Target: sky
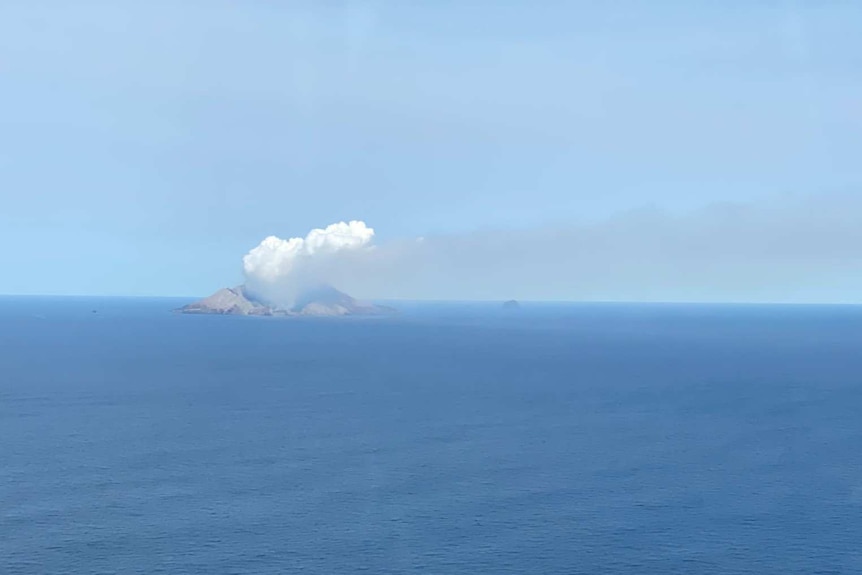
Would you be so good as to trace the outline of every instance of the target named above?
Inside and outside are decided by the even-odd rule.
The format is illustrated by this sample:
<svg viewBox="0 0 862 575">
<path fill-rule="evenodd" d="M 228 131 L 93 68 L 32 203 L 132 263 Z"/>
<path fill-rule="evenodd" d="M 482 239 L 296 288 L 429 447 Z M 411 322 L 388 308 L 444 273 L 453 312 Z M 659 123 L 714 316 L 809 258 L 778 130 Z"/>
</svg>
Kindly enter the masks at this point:
<svg viewBox="0 0 862 575">
<path fill-rule="evenodd" d="M 862 4 L 848 1 L 608 2 L 194 1 L 86 1 L 11 0 L 0 4 L 0 294 L 200 295 L 243 282 L 243 256 L 271 234 L 287 239 L 339 221 L 361 220 L 371 226 L 386 258 L 340 268 L 337 280 L 362 296 L 394 298 L 862 302 L 862 161 Z"/>
</svg>

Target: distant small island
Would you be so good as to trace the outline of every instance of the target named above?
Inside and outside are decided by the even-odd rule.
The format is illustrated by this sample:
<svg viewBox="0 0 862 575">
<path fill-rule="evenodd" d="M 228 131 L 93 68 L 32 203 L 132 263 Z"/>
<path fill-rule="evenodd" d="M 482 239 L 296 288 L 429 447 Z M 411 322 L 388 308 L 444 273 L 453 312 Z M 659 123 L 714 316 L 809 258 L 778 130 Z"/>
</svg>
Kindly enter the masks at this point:
<svg viewBox="0 0 862 575">
<path fill-rule="evenodd" d="M 257 316 L 320 317 L 346 316 L 361 315 L 365 316 L 386 315 L 396 313 L 395 309 L 357 300 L 329 285 L 325 285 L 303 292 L 289 308 L 260 300 L 248 291 L 244 285 L 231 288 L 224 288 L 205 298 L 177 309 L 177 312 L 188 314 L 207 314 Z"/>
<path fill-rule="evenodd" d="M 516 300 L 510 300 L 503 302 L 502 307 L 507 310 L 511 310 L 520 309 L 520 303 Z"/>
</svg>

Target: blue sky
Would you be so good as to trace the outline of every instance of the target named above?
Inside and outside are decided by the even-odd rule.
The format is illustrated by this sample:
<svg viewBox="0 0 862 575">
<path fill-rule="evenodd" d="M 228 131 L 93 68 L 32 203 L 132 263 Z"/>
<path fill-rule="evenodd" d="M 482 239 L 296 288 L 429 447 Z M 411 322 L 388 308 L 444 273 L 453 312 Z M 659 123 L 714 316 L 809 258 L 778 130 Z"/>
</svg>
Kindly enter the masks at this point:
<svg viewBox="0 0 862 575">
<path fill-rule="evenodd" d="M 856 195 L 862 176 L 862 5 L 852 2 L 387 2 L 163 1 L 46 2 L 22 0 L 0 3 L 0 179 L 0 293 L 199 295 L 242 280 L 241 257 L 267 235 L 295 236 L 339 220 L 362 219 L 377 230 L 377 242 L 395 242 L 420 236 L 456 238 L 583 226 L 610 226 L 630 210 L 653 209 L 695 219 L 718 202 L 774 206 L 784 196 Z M 543 291 L 541 270 L 515 291 L 529 298 L 598 297 L 615 292 L 612 284 L 583 295 L 560 278 L 553 291 Z M 799 299 L 851 299 L 857 283 L 840 284 L 842 271 L 856 279 L 856 255 L 842 252 L 828 291 L 813 291 Z M 458 296 L 434 285 L 386 295 Z M 746 299 L 746 291 L 724 287 L 697 297 Z M 686 298 L 688 292 L 670 287 L 650 292 L 650 298 Z M 778 300 L 766 277 L 751 297 Z M 494 290 L 474 288 L 464 295 L 497 297 Z M 796 272 L 811 273 L 802 258 Z"/>
</svg>

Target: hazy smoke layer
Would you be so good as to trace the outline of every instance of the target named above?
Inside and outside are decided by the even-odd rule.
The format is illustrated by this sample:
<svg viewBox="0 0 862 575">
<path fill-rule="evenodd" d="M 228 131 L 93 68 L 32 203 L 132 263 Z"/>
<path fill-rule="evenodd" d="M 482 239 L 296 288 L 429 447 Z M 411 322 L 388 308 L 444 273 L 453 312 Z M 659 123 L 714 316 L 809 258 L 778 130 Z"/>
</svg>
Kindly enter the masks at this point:
<svg viewBox="0 0 862 575">
<path fill-rule="evenodd" d="M 281 304 L 290 305 L 299 291 L 314 284 L 328 281 L 325 271 L 343 254 L 368 249 L 374 236 L 374 230 L 361 221 L 334 223 L 322 229 L 313 229 L 304 238 L 296 237 L 285 239 L 270 235 L 243 257 L 243 264 L 247 288 L 258 297 Z"/>
<path fill-rule="evenodd" d="M 633 210 L 602 221 L 560 224 L 517 230 L 482 231 L 474 233 L 403 238 L 370 245 L 375 233 L 362 222 L 339 223 L 310 233 L 304 238 L 267 238 L 244 258 L 247 286 L 260 296 L 289 304 L 301 289 L 316 283 L 329 283 L 361 299 L 510 299 L 669 301 L 862 302 L 862 197 L 852 194 L 800 196 L 784 196 L 749 203 L 717 204 L 684 213 L 653 209 Z"/>
</svg>

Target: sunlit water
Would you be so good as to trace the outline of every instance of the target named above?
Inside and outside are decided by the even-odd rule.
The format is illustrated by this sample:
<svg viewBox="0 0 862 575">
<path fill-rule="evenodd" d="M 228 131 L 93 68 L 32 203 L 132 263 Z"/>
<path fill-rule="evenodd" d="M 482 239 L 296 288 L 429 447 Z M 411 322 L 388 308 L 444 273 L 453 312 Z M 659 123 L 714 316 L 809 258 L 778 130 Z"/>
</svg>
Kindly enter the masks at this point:
<svg viewBox="0 0 862 575">
<path fill-rule="evenodd" d="M 303 320 L 175 315 L 168 312 L 184 301 L 4 298 L 0 300 L 0 573 L 338 574 L 343 573 L 732 574 L 861 573 L 862 562 L 862 308 L 847 307 L 531 305 L 506 313 L 496 305 L 407 305 L 399 318 L 356 320 Z"/>
</svg>

